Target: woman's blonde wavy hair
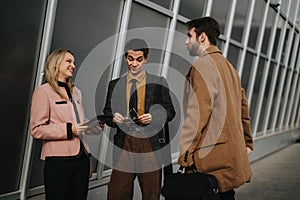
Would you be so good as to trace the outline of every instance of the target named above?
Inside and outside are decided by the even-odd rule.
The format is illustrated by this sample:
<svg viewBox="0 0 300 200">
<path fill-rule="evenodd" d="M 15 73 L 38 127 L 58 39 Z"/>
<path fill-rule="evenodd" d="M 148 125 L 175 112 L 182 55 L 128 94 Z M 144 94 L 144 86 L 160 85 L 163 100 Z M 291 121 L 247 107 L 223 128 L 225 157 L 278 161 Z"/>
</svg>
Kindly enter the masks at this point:
<svg viewBox="0 0 300 200">
<path fill-rule="evenodd" d="M 60 96 L 65 99 L 68 99 L 65 95 L 60 92 L 58 84 L 58 66 L 60 65 L 64 58 L 66 53 L 69 53 L 73 55 L 74 57 L 74 55 L 70 50 L 66 49 L 56 49 L 58 50 L 54 50 L 48 57 L 46 63 L 46 70 L 45 79 Z M 71 80 L 72 79 L 68 79 L 67 84 L 69 86 L 71 93 L 72 95 L 73 93 L 73 89 L 74 85 Z"/>
</svg>

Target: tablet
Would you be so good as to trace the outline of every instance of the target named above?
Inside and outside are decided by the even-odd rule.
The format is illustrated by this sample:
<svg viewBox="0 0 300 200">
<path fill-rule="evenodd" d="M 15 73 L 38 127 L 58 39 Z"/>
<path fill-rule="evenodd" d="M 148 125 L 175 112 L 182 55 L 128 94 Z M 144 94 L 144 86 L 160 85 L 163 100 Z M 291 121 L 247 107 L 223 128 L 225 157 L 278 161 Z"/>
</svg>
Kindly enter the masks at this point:
<svg viewBox="0 0 300 200">
<path fill-rule="evenodd" d="M 95 117 L 94 117 L 91 119 L 83 123 L 82 125 L 92 126 L 96 126 L 100 124 L 98 123 L 106 123 L 112 121 L 113 117 L 112 115 L 99 115 Z"/>
</svg>

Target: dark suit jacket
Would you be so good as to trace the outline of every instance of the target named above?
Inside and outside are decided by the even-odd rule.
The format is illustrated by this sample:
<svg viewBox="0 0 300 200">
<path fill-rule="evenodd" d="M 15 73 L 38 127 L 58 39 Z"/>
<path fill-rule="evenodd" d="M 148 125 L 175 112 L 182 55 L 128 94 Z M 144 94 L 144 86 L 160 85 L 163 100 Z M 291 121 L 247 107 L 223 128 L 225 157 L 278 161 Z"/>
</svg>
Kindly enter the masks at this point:
<svg viewBox="0 0 300 200">
<path fill-rule="evenodd" d="M 166 133 L 164 127 L 167 123 L 173 119 L 175 115 L 175 110 L 171 98 L 166 79 L 152 74 L 146 73 L 146 83 L 145 106 L 144 111 L 152 115 L 152 123 L 143 127 L 143 134 L 148 134 L 150 142 L 154 151 L 160 149 L 164 144 L 160 143 L 162 137 L 166 137 L 165 136 L 170 133 Z M 105 106 L 103 110 L 104 115 L 111 115 L 118 112 L 125 116 L 127 107 L 126 102 L 126 85 L 127 75 L 123 76 L 123 77 L 110 81 L 108 88 L 107 96 Z M 117 132 L 114 137 L 114 144 L 120 148 L 123 148 L 126 132 L 122 129 L 116 124 L 111 121 L 106 124 L 111 127 L 117 128 Z"/>
</svg>

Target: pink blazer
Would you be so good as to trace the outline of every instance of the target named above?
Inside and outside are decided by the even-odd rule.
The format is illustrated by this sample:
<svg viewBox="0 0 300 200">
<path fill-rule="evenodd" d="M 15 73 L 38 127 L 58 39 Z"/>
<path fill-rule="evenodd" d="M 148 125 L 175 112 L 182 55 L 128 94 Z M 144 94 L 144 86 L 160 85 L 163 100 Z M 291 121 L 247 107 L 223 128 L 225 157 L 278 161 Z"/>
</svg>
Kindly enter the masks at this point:
<svg viewBox="0 0 300 200">
<path fill-rule="evenodd" d="M 67 133 L 67 127 L 66 123 L 76 123 L 76 118 L 75 114 L 73 110 L 73 106 L 70 100 L 61 98 L 53 89 L 50 84 L 46 83 L 36 88 L 33 94 L 32 98 L 31 111 L 30 126 L 31 134 L 34 138 L 43 140 L 43 143 L 41 155 L 41 159 L 44 160 L 46 156 L 73 156 L 79 153 L 80 147 L 80 140 L 78 137 L 74 137 L 68 140 Z M 74 86 L 73 99 L 76 104 L 78 110 L 80 121 L 83 122 L 85 121 L 84 112 L 82 104 L 82 99 L 80 90 Z M 81 138 L 87 152 L 90 152 L 89 148 L 85 141 L 85 137 L 84 134 Z M 62 93 L 67 97 L 67 94 L 64 87 L 60 87 Z"/>
</svg>

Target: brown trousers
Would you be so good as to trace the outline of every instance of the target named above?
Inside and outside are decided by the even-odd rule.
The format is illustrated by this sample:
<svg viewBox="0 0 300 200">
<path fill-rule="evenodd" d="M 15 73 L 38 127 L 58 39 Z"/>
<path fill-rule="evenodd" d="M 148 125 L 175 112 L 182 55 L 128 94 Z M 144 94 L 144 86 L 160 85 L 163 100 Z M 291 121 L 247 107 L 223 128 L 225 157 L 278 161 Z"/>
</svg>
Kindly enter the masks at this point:
<svg viewBox="0 0 300 200">
<path fill-rule="evenodd" d="M 159 200 L 160 198 L 161 181 L 162 177 L 162 171 L 160 166 L 157 161 L 153 152 L 152 147 L 150 143 L 148 138 L 139 138 L 127 135 L 125 140 L 124 147 L 119 160 L 116 166 L 112 171 L 110 182 L 108 186 L 108 200 L 133 200 L 134 185 L 134 181 L 137 176 L 143 200 Z"/>
</svg>

